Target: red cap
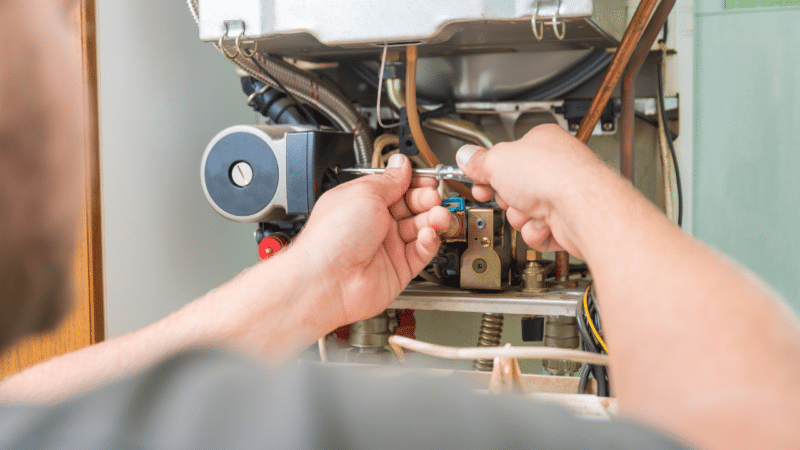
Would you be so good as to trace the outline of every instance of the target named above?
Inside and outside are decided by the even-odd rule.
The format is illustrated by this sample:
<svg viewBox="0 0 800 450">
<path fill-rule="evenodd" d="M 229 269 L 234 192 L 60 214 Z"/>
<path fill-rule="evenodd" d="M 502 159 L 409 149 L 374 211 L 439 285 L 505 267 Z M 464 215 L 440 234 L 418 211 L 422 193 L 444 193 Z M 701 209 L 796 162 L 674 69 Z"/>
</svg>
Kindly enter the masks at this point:
<svg viewBox="0 0 800 450">
<path fill-rule="evenodd" d="M 287 245 L 286 240 L 280 237 L 276 236 L 265 236 L 259 244 L 258 252 L 260 259 L 267 259 L 275 255 L 283 248 Z"/>
</svg>

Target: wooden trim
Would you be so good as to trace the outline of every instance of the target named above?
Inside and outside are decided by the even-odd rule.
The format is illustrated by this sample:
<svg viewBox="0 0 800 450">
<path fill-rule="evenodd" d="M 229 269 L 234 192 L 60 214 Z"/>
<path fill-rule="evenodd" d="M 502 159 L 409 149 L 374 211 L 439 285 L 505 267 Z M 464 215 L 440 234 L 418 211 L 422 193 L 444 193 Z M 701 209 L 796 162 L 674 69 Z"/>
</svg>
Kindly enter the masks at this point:
<svg viewBox="0 0 800 450">
<path fill-rule="evenodd" d="M 101 208 L 102 196 L 101 197 L 98 87 L 98 75 L 96 41 L 96 6 L 94 0 L 81 0 L 81 43 L 85 96 L 86 126 L 85 135 L 87 163 L 86 172 L 87 189 L 85 198 L 89 238 L 87 252 L 89 256 L 88 264 L 90 316 L 92 335 L 91 344 L 105 339 L 104 298 Z"/>
<path fill-rule="evenodd" d="M 72 312 L 54 332 L 27 338 L 0 354 L 0 378 L 4 377 L 57 355 L 73 351 L 103 340 L 105 335 L 103 300 L 103 281 L 102 260 L 100 169 L 98 123 L 96 44 L 95 35 L 95 0 L 82 0 L 71 16 L 76 34 L 80 32 L 80 40 L 75 36 L 75 43 L 80 42 L 81 48 L 85 98 L 85 150 L 86 159 L 83 211 L 79 225 L 73 264 L 74 307 Z"/>
</svg>

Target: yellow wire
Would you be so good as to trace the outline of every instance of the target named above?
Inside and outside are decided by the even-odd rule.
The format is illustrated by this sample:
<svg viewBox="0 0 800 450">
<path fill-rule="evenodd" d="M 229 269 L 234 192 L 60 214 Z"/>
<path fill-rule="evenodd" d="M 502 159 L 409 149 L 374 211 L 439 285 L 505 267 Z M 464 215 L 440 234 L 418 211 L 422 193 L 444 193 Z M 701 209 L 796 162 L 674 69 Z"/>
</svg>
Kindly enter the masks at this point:
<svg viewBox="0 0 800 450">
<path fill-rule="evenodd" d="M 585 290 L 583 298 L 583 302 L 584 312 L 591 329 L 595 337 L 598 341 L 607 354 L 610 354 L 609 350 L 604 341 L 595 327 L 591 318 L 588 311 L 588 295 L 591 284 Z"/>
</svg>

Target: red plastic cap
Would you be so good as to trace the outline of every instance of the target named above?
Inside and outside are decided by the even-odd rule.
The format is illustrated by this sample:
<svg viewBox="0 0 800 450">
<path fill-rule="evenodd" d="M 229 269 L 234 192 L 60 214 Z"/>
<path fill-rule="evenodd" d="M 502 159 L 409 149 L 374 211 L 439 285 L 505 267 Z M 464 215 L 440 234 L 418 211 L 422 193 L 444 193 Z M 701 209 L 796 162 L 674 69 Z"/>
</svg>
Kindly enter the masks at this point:
<svg viewBox="0 0 800 450">
<path fill-rule="evenodd" d="M 283 238 L 275 236 L 265 236 L 259 245 L 258 252 L 260 259 L 267 259 L 273 256 L 286 246 L 286 242 Z"/>
</svg>

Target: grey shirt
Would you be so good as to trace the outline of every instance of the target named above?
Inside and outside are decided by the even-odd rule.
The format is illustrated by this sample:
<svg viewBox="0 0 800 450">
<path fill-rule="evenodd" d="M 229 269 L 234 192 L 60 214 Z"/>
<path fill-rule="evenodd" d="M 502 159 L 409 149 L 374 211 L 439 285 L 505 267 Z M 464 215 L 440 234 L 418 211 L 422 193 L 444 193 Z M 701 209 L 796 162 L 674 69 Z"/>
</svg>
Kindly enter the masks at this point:
<svg viewBox="0 0 800 450">
<path fill-rule="evenodd" d="M 270 371 L 253 362 L 231 354 L 207 349 L 198 349 L 177 354 L 142 372 L 57 405 L 8 405 L 0 407 L 0 448 L 165 449 L 329 448 L 334 449 L 644 449 L 683 448 L 680 444 L 642 425 L 624 420 L 598 421 L 578 419 L 557 406 L 541 405 L 522 399 L 476 393 L 455 380 L 417 376 L 369 377 L 340 369 L 301 364 Z"/>
</svg>

